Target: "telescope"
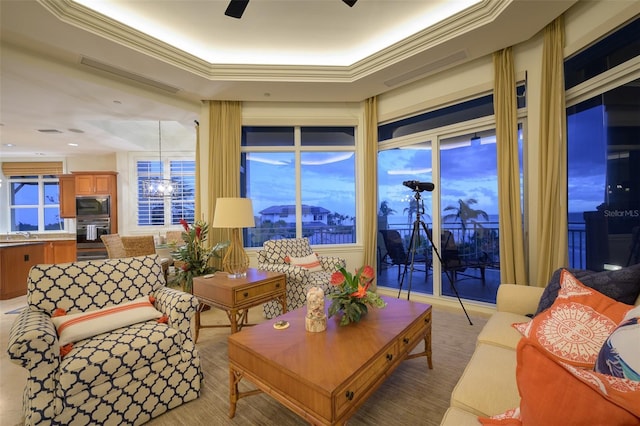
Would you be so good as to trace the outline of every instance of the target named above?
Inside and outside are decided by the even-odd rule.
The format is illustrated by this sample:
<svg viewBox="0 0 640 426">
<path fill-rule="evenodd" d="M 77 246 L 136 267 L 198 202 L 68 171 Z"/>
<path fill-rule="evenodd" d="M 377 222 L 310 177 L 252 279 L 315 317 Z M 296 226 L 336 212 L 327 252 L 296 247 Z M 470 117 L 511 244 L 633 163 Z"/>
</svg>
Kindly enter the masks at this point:
<svg viewBox="0 0 640 426">
<path fill-rule="evenodd" d="M 417 192 L 430 191 L 428 192 L 433 191 L 435 187 L 433 183 L 429 182 L 421 182 L 414 180 L 411 181 L 405 181 L 404 180 L 403 185 Z"/>
</svg>

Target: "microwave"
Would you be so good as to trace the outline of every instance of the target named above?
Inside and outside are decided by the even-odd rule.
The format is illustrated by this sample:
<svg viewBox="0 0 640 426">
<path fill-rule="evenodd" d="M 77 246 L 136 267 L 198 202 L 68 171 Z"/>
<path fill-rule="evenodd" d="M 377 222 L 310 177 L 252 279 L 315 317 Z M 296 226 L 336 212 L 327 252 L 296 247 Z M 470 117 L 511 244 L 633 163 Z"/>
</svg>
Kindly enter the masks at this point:
<svg viewBox="0 0 640 426">
<path fill-rule="evenodd" d="M 110 217 L 110 196 L 76 196 L 76 218 L 89 217 Z"/>
</svg>

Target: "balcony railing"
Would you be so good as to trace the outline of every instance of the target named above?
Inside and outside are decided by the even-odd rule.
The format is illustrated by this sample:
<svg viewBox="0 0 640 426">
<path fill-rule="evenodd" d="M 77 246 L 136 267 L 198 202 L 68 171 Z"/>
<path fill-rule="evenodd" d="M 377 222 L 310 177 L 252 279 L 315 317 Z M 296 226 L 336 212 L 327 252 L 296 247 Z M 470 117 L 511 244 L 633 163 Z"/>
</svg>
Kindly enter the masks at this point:
<svg viewBox="0 0 640 426">
<path fill-rule="evenodd" d="M 465 229 L 458 223 L 445 223 L 442 227 L 443 231 L 449 231 L 453 240 L 461 254 L 465 256 L 479 258 L 483 255 L 487 262 L 487 267 L 499 268 L 500 255 L 499 250 L 499 229 L 498 222 L 484 222 L 480 224 L 473 224 Z M 351 244 L 356 242 L 355 226 L 335 225 L 309 227 L 303 229 L 303 236 L 308 237 L 312 245 L 335 244 Z M 584 269 L 586 264 L 586 235 L 584 222 L 570 222 L 568 231 L 569 255 L 569 266 L 573 268 Z M 266 228 L 251 228 L 245 230 L 245 246 L 250 247 L 262 247 L 263 242 L 272 239 L 295 238 L 296 230 L 294 226 Z M 409 246 L 412 230 L 412 226 L 405 224 L 391 224 L 387 227 L 399 232 L 404 242 L 405 250 Z M 421 228 L 420 242 L 422 247 L 417 248 L 426 252 L 430 245 L 427 237 Z M 427 223 L 427 228 L 431 229 L 431 223 Z"/>
</svg>

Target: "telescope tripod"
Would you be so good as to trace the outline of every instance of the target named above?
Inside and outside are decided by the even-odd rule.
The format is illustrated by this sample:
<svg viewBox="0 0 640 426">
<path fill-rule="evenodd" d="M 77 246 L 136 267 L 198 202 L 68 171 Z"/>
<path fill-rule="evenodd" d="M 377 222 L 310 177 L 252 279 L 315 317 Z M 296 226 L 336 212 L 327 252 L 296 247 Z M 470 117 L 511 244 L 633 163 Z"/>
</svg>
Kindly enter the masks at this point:
<svg viewBox="0 0 640 426">
<path fill-rule="evenodd" d="M 398 299 L 400 296 L 405 278 L 407 275 L 407 270 L 409 270 L 409 275 L 407 295 L 407 300 L 409 300 L 412 286 L 412 281 L 415 262 L 415 257 L 416 251 L 420 244 L 420 228 L 422 227 L 441 266 L 448 278 L 456 296 L 465 314 L 470 325 L 474 325 L 473 324 L 463 304 L 456 288 L 453 275 L 451 271 L 446 269 L 442 258 L 437 248 L 432 239 L 431 234 L 421 217 L 424 207 L 419 191 L 415 191 L 414 197 L 416 201 L 416 219 L 413 224 L 406 260 L 399 284 Z M 428 266 L 425 258 L 425 274 L 428 274 Z"/>
</svg>

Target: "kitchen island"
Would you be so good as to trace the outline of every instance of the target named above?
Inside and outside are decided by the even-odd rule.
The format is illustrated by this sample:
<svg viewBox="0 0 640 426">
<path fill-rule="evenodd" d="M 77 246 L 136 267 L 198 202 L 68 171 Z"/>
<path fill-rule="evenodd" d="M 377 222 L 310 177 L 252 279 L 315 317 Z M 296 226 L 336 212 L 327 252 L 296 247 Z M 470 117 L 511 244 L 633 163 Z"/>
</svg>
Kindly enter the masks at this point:
<svg viewBox="0 0 640 426">
<path fill-rule="evenodd" d="M 6 300 L 26 294 L 27 286 L 27 277 L 30 269 L 34 264 L 49 263 L 62 263 L 76 261 L 76 244 L 74 235 L 68 234 L 57 236 L 39 236 L 27 239 L 18 239 L 13 236 L 5 237 L 0 239 L 0 300 Z"/>
<path fill-rule="evenodd" d="M 22 242 L 8 242 L 0 243 L 0 300 L 4 300 L 24 295 L 26 294 L 27 284 L 27 277 L 30 269 L 34 264 L 44 263 L 45 241 L 24 241 Z"/>
</svg>

